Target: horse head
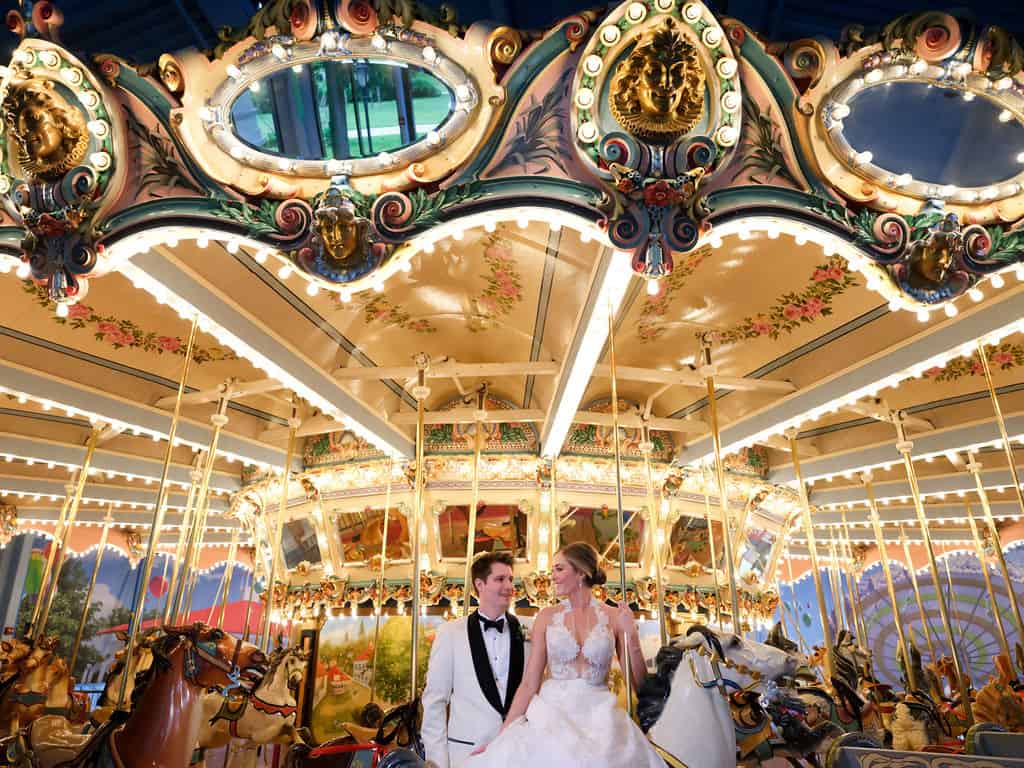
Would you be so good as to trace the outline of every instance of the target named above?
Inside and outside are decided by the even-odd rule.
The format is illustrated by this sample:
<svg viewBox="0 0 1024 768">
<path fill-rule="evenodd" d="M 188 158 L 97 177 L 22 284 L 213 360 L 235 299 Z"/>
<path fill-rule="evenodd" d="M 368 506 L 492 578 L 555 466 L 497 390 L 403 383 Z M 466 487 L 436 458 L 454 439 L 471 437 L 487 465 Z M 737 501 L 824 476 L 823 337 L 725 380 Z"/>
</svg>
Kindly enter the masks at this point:
<svg viewBox="0 0 1024 768">
<path fill-rule="evenodd" d="M 680 647 L 687 650 L 706 645 L 708 651 L 718 655 L 718 660 L 725 663 L 727 667 L 738 673 L 740 679 L 733 680 L 740 686 L 746 686 L 757 681 L 777 680 L 783 676 L 793 677 L 804 661 L 803 657 L 785 651 L 773 646 L 742 638 L 735 634 L 727 633 L 720 634 L 703 625 L 693 625 L 687 630 L 685 639 Z"/>
<path fill-rule="evenodd" d="M 153 646 L 154 657 L 168 657 L 183 647 L 186 655 L 185 675 L 191 684 L 204 689 L 218 687 L 225 688 L 233 685 L 233 678 L 235 653 L 241 642 L 219 629 L 210 627 L 200 622 L 187 626 L 165 626 L 166 637 Z"/>
<path fill-rule="evenodd" d="M 294 647 L 289 650 L 284 657 L 282 664 L 287 684 L 290 690 L 297 691 L 302 684 L 307 666 L 309 654 L 298 647 Z"/>
</svg>

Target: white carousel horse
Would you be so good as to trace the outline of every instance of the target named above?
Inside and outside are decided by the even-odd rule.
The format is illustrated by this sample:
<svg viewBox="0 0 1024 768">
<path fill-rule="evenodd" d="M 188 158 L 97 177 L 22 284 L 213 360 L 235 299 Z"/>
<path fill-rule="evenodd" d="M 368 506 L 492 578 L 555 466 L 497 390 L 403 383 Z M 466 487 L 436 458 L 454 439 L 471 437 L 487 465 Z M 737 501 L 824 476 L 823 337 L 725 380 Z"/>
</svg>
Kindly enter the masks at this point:
<svg viewBox="0 0 1024 768">
<path fill-rule="evenodd" d="M 254 690 L 226 696 L 218 692 L 206 693 L 202 701 L 203 717 L 198 742 L 199 758 L 193 765 L 201 763 L 205 750 L 226 746 L 234 737 L 262 745 L 273 742 L 289 744 L 304 741 L 295 728 L 297 703 L 296 694 L 303 680 L 309 656 L 298 647 L 279 649 L 271 655 L 269 667 Z"/>
<path fill-rule="evenodd" d="M 649 677 L 641 694 L 640 719 L 653 743 L 684 764 L 701 768 L 735 768 L 737 764 L 737 736 L 727 695 L 745 690 L 761 692 L 765 684 L 784 676 L 792 676 L 805 660 L 777 648 L 729 634 L 719 634 L 703 626 L 695 625 L 660 653 L 658 675 Z M 648 684 L 657 687 L 659 677 L 663 683 L 661 693 L 648 689 Z"/>
</svg>

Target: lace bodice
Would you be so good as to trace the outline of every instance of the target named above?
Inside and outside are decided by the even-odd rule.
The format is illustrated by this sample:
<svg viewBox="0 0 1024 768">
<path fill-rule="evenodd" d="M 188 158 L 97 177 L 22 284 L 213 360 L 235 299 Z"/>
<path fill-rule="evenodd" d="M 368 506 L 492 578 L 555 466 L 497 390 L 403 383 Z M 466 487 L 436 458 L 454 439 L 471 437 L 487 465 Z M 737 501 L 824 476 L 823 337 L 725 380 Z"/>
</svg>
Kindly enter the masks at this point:
<svg viewBox="0 0 1024 768">
<path fill-rule="evenodd" d="M 572 630 L 564 623 L 572 608 L 567 601 L 556 610 L 546 633 L 546 645 L 550 678 L 559 680 L 582 679 L 593 685 L 605 685 L 614 653 L 614 637 L 610 629 L 608 616 L 595 598 L 590 606 L 596 615 L 594 622 L 581 647 L 577 643 Z"/>
</svg>

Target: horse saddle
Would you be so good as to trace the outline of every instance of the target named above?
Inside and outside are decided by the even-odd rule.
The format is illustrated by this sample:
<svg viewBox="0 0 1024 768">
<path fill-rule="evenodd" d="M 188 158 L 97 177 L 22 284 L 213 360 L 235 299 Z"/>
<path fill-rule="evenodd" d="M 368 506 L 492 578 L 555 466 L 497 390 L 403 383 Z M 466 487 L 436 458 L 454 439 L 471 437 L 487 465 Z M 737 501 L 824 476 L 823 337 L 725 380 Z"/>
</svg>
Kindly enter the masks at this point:
<svg viewBox="0 0 1024 768">
<path fill-rule="evenodd" d="M 354 738 L 356 742 L 365 744 L 374 740 L 378 732 L 378 728 L 374 727 L 364 727 L 352 722 L 344 722 L 341 727 Z"/>
<path fill-rule="evenodd" d="M 43 715 L 32 722 L 27 730 L 28 746 L 33 756 L 35 768 L 54 768 L 59 765 L 67 763 L 81 764 L 87 761 L 88 753 L 102 747 L 115 729 L 123 722 L 123 717 L 112 717 L 96 731 L 91 733 L 82 733 L 72 730 L 67 719 L 58 715 Z"/>
<path fill-rule="evenodd" d="M 224 720 L 230 723 L 239 721 L 242 717 L 249 703 L 249 696 L 242 694 L 229 694 L 224 696 L 220 707 L 218 711 L 210 720 L 211 725 L 220 720 Z"/>
</svg>

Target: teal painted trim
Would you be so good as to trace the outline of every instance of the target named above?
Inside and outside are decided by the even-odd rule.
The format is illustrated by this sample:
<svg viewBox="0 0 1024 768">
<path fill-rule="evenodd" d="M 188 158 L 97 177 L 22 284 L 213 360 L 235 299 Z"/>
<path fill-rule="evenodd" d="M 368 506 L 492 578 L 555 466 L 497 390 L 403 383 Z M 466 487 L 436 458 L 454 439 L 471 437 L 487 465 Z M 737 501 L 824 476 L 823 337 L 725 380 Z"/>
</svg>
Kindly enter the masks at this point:
<svg viewBox="0 0 1024 768">
<path fill-rule="evenodd" d="M 605 193 L 599 189 L 574 180 L 539 176 L 517 176 L 490 179 L 478 182 L 482 194 L 469 203 L 475 205 L 498 198 L 512 198 L 511 204 L 543 204 L 547 198 L 559 208 L 580 206 L 593 209 L 595 220 L 604 216 L 596 208 Z"/>
<path fill-rule="evenodd" d="M 196 226 L 209 225 L 212 221 L 225 229 L 244 233 L 246 228 L 235 221 L 225 218 L 219 214 L 220 206 L 226 201 L 222 198 L 183 197 L 152 200 L 123 209 L 106 219 L 103 224 L 103 230 L 108 236 L 113 235 L 115 239 L 126 231 L 149 226 L 161 226 L 169 224 L 169 219 L 195 219 Z"/>
<path fill-rule="evenodd" d="M 210 190 L 221 190 L 223 186 L 205 173 L 194 161 L 191 155 L 182 144 L 170 123 L 170 111 L 172 106 L 163 93 L 145 79 L 141 77 L 126 64 L 120 63 L 116 84 L 128 93 L 140 100 L 157 118 L 166 131 L 177 150 L 185 166 L 200 185 Z"/>
<path fill-rule="evenodd" d="M 506 92 L 505 107 L 492 133 L 491 138 L 451 184 L 465 183 L 478 177 L 479 173 L 490 164 L 502 141 L 523 96 L 542 71 L 548 67 L 555 59 L 569 49 L 569 41 L 565 33 L 566 28 L 574 21 L 564 20 L 560 25 L 532 48 L 526 58 L 521 61 L 507 79 L 504 86 Z"/>
<path fill-rule="evenodd" d="M 793 116 L 796 110 L 797 94 L 789 77 L 782 68 L 777 60 L 767 54 L 754 38 L 750 30 L 745 28 L 745 37 L 740 49 L 740 54 L 757 72 L 765 82 L 780 107 L 780 112 L 787 126 L 796 159 L 802 174 L 813 189 L 821 195 L 831 199 L 833 194 L 812 171 L 801 152 Z"/>
</svg>

